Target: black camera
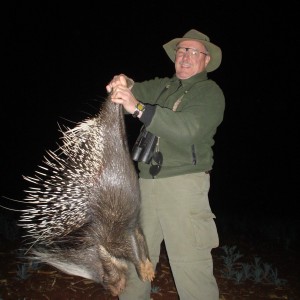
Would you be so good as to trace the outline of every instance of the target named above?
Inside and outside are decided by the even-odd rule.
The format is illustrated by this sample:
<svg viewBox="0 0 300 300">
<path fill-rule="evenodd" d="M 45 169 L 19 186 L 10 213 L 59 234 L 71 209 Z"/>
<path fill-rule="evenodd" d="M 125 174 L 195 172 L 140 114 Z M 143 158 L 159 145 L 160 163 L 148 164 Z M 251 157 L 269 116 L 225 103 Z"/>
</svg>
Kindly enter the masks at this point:
<svg viewBox="0 0 300 300">
<path fill-rule="evenodd" d="M 147 131 L 144 126 L 143 126 L 139 135 L 133 147 L 132 154 L 132 158 L 134 161 L 143 162 L 147 164 L 149 164 L 151 160 L 157 144 L 158 138 L 157 136 Z"/>
</svg>

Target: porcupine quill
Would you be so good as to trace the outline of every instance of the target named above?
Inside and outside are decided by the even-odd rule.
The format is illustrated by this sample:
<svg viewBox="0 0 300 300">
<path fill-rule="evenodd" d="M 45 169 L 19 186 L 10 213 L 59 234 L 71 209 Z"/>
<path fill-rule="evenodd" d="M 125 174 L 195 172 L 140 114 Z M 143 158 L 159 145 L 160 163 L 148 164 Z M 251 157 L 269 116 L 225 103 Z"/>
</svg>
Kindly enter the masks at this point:
<svg viewBox="0 0 300 300">
<path fill-rule="evenodd" d="M 118 295 L 125 289 L 128 272 L 128 263 L 133 263 L 141 280 L 154 280 L 154 271 L 149 258 L 146 242 L 140 224 L 140 194 L 137 173 L 129 151 L 123 109 L 121 105 L 113 103 L 108 96 L 97 115 L 89 118 L 79 123 L 73 129 L 65 127 L 62 131 L 62 145 L 55 151 L 47 151 L 43 161 L 33 177 L 24 177 L 31 185 L 26 192 L 25 202 L 30 206 L 23 211 L 18 223 L 26 232 L 24 238 L 27 244 L 27 255 L 29 259 L 35 259 L 53 266 L 66 273 L 90 279 L 101 284 L 114 296 Z"/>
</svg>

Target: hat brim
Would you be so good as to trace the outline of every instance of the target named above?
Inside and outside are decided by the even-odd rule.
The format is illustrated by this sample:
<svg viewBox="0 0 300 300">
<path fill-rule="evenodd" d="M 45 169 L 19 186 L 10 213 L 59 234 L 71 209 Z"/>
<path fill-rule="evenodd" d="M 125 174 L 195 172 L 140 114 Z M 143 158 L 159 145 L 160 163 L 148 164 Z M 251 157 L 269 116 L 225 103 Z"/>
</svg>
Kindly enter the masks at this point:
<svg viewBox="0 0 300 300">
<path fill-rule="evenodd" d="M 175 60 L 175 51 L 176 47 L 180 42 L 188 40 L 192 40 L 197 41 L 201 43 L 205 46 L 208 51 L 210 56 L 210 60 L 207 66 L 206 67 L 207 72 L 211 72 L 215 70 L 220 66 L 222 59 L 222 52 L 220 48 L 214 44 L 210 42 L 203 40 L 196 39 L 190 38 L 176 38 L 163 45 L 163 47 L 170 59 L 174 62 Z"/>
</svg>

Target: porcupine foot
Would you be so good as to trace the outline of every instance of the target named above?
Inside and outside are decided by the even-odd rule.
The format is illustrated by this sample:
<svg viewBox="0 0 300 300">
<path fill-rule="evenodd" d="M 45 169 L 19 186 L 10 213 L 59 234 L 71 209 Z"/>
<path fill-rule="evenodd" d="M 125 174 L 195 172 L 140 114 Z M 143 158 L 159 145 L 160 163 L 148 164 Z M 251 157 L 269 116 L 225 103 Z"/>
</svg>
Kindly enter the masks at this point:
<svg viewBox="0 0 300 300">
<path fill-rule="evenodd" d="M 107 289 L 110 291 L 111 295 L 115 297 L 121 294 L 124 290 L 126 285 L 126 281 L 125 277 L 122 277 L 119 282 L 113 285 L 109 285 L 108 284 Z"/>
<path fill-rule="evenodd" d="M 144 234 L 143 233 L 142 228 L 138 225 L 130 239 L 130 240 L 132 244 L 132 249 L 131 254 L 133 253 L 135 254 L 131 261 L 134 262 L 137 271 L 139 276 L 142 281 L 151 281 L 154 279 L 155 275 L 154 269 L 149 257 L 148 249 Z"/>
<path fill-rule="evenodd" d="M 152 263 L 147 259 L 145 262 L 141 262 L 140 267 L 140 274 L 143 281 L 153 281 L 155 274 Z"/>
<path fill-rule="evenodd" d="M 112 295 L 116 296 L 123 292 L 125 288 L 127 281 L 127 273 L 128 267 L 126 262 L 113 256 L 106 250 L 104 246 L 100 245 L 98 254 L 103 268 L 104 272 L 102 276 L 102 283 L 104 287 L 109 290 Z"/>
</svg>

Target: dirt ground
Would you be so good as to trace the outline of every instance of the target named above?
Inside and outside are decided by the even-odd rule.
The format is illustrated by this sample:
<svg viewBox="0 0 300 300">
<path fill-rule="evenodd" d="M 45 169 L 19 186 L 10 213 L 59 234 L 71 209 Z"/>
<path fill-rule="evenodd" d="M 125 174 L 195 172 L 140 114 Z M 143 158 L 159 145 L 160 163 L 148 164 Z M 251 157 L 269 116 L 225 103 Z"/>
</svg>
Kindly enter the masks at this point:
<svg viewBox="0 0 300 300">
<path fill-rule="evenodd" d="M 65 274 L 47 265 L 41 265 L 37 268 L 32 267 L 26 270 L 22 270 L 20 261 L 16 258 L 18 246 L 2 239 L 0 246 L 0 300 L 15 300 L 19 299 L 28 300 L 63 300 L 87 299 L 110 300 L 116 300 L 119 298 L 108 295 L 101 285 L 92 282 L 81 278 Z M 219 248 L 213 250 L 215 275 L 219 286 L 221 300 L 260 300 L 271 299 L 300 300 L 300 288 L 299 257 L 291 251 L 286 251 L 275 245 L 262 244 L 253 246 L 238 238 L 238 251 L 242 253 L 245 260 L 251 260 L 255 255 L 260 257 L 277 268 L 279 277 L 287 282 L 283 285 L 277 286 L 273 284 L 254 283 L 253 281 L 247 281 L 237 284 L 234 280 L 224 278 L 222 272 L 224 265 L 222 245 L 237 245 L 231 241 L 237 241 L 237 239 L 223 241 Z M 162 250 L 159 264 L 156 271 L 156 277 L 152 285 L 152 299 L 156 300 L 160 299 L 169 300 L 179 299 L 171 273 L 167 255 L 163 243 Z"/>
</svg>

